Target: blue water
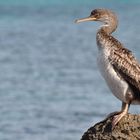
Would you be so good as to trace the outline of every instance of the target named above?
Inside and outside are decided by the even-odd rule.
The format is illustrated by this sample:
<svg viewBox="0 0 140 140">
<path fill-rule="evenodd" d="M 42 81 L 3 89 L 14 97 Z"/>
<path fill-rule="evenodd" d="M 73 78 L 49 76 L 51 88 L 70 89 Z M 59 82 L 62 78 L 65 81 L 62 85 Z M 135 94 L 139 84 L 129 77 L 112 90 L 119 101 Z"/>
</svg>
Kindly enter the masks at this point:
<svg viewBox="0 0 140 140">
<path fill-rule="evenodd" d="M 140 39 L 139 32 L 140 34 L 140 17 L 140 5 L 133 4 L 120 4 L 116 5 L 110 4 L 108 5 L 103 3 L 90 5 L 76 5 L 74 6 L 70 5 L 32 6 L 12 5 L 13 3 L 8 5 L 2 4 L 0 6 L 0 84 L 0 140 L 54 140 L 58 139 L 63 140 L 79 140 L 85 130 L 92 125 L 106 117 L 106 115 L 113 111 L 120 110 L 121 102 L 113 96 L 107 87 L 103 79 L 99 74 L 96 62 L 97 51 L 95 37 L 97 28 L 99 28 L 100 24 L 94 23 L 75 24 L 74 20 L 80 17 L 84 17 L 90 14 L 91 9 L 98 7 L 103 7 L 112 9 L 118 13 L 120 22 L 118 30 L 114 34 L 121 42 L 135 53 L 136 57 L 140 60 L 140 49 L 139 45 Z M 131 107 L 130 112 L 136 113 L 140 112 L 139 106 Z"/>
<path fill-rule="evenodd" d="M 22 5 L 27 6 L 42 6 L 46 5 L 44 6 L 49 5 L 78 5 L 82 4 L 83 5 L 92 4 L 96 5 L 97 4 L 103 5 L 107 4 L 108 5 L 113 4 L 115 6 L 121 3 L 122 4 L 140 4 L 140 1 L 138 0 L 122 0 L 124 1 L 120 0 L 116 0 L 118 1 L 114 0 L 109 1 L 107 0 L 87 0 L 89 1 L 85 0 L 60 0 L 62 1 L 58 0 L 23 0 L 25 1 L 21 0 L 1 0 L 0 3 L 0 5 L 6 5 L 6 6 L 10 5 L 14 6 L 12 5 L 16 5 L 20 6 L 18 5 L 24 6 Z"/>
</svg>

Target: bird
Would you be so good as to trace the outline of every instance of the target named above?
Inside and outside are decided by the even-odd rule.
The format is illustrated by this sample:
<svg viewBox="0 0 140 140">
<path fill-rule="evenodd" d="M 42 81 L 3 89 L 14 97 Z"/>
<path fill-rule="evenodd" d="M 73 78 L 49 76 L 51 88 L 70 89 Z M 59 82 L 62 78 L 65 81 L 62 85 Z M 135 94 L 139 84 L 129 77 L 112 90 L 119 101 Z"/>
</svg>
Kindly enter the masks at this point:
<svg viewBox="0 0 140 140">
<path fill-rule="evenodd" d="M 125 48 L 123 44 L 111 34 L 117 29 L 118 23 L 118 19 L 116 14 L 111 10 L 109 9 L 99 8 L 97 9 L 92 10 L 90 16 L 89 16 L 85 18 L 78 19 L 74 22 L 79 23 L 87 21 L 97 21 L 102 23 L 102 25 L 98 31 L 97 30 L 96 39 L 98 48 L 97 63 L 99 67 L 99 69 L 108 86 L 111 91 L 122 103 L 121 110 L 110 114 L 113 118 L 111 124 L 112 122 L 112 128 L 114 128 L 123 117 L 124 116 L 128 113 L 129 108 L 131 104 L 138 105 L 140 104 L 140 65 L 138 61 L 131 51 L 129 49 Z"/>
</svg>

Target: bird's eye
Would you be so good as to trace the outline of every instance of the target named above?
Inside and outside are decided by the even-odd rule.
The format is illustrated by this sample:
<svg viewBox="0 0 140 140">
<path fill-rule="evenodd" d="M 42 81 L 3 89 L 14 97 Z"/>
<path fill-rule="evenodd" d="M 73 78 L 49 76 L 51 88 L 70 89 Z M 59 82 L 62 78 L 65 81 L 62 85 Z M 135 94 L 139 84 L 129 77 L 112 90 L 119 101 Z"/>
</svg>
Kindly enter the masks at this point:
<svg viewBox="0 0 140 140">
<path fill-rule="evenodd" d="M 94 10 L 91 12 L 91 15 L 95 15 L 97 12 L 98 11 Z"/>
<path fill-rule="evenodd" d="M 93 10 L 91 13 L 91 16 L 98 17 L 99 17 L 99 12 L 97 10 Z"/>
</svg>

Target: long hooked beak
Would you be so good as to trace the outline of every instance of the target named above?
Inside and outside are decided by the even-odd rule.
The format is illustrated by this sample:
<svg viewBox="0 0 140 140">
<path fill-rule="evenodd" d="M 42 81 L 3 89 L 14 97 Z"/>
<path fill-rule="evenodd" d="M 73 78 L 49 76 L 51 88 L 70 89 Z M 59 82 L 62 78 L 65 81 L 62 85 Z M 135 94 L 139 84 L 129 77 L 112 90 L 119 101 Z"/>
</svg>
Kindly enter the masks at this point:
<svg viewBox="0 0 140 140">
<path fill-rule="evenodd" d="M 79 23 L 87 21 L 95 21 L 97 19 L 94 17 L 89 16 L 89 17 L 79 19 L 75 20 L 75 23 Z"/>
</svg>

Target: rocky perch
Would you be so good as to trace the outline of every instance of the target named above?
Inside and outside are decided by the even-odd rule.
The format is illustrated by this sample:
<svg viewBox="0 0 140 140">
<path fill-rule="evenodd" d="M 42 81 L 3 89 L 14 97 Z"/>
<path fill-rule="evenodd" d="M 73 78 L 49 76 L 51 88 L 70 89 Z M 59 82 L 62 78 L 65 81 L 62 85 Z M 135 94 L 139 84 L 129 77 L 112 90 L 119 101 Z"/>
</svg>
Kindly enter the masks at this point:
<svg viewBox="0 0 140 140">
<path fill-rule="evenodd" d="M 87 130 L 82 137 L 81 140 L 140 140 L 140 115 L 138 115 L 128 114 L 124 116 L 115 127 L 112 131 L 112 129 L 111 120 L 112 122 L 112 117 L 110 117 L 103 121 L 96 124 Z"/>
</svg>

